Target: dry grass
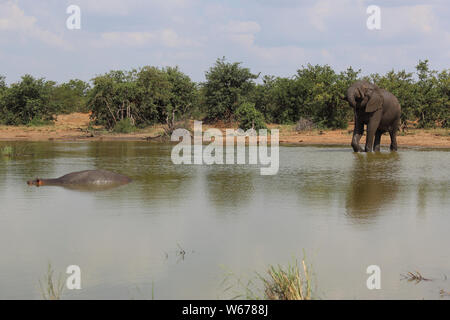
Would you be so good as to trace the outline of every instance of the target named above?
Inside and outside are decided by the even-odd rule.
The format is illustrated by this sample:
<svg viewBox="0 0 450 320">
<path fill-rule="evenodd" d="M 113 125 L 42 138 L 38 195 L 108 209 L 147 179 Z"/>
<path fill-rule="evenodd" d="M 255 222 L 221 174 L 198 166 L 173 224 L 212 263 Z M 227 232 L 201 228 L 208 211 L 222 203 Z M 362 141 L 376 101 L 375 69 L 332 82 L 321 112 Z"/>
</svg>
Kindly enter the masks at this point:
<svg viewBox="0 0 450 320">
<path fill-rule="evenodd" d="M 441 297 L 450 297 L 450 292 L 446 291 L 442 289 L 441 288 L 440 293 Z"/>
<path fill-rule="evenodd" d="M 310 272 L 304 260 L 302 260 L 302 271 L 298 265 L 297 260 L 294 265 L 288 265 L 285 269 L 281 266 L 270 266 L 267 272 L 268 276 L 266 277 L 260 277 L 264 285 L 264 289 L 265 299 L 270 300 L 312 300 L 312 292 Z"/>
<path fill-rule="evenodd" d="M 431 279 L 423 277 L 423 276 L 420 272 L 416 271 L 412 272 L 409 272 L 400 276 L 402 276 L 402 279 L 412 282 L 414 281 L 414 282 L 418 283 L 422 281 L 431 281 Z"/>
<path fill-rule="evenodd" d="M 297 260 L 291 265 L 290 263 L 287 267 L 279 266 L 269 266 L 267 273 L 263 275 L 256 273 L 255 277 L 249 280 L 244 280 L 237 276 L 231 272 L 227 272 L 226 276 L 222 284 L 227 286 L 224 290 L 225 294 L 230 292 L 234 296 L 230 299 L 261 300 L 313 300 L 312 277 L 311 269 L 303 259 L 300 268 Z"/>
<path fill-rule="evenodd" d="M 54 279 L 54 270 L 49 262 L 47 273 L 44 277 L 43 281 L 39 280 L 39 283 L 41 294 L 44 300 L 60 300 L 63 292 L 65 283 L 62 279 L 61 273 L 58 278 L 59 279 Z"/>
</svg>

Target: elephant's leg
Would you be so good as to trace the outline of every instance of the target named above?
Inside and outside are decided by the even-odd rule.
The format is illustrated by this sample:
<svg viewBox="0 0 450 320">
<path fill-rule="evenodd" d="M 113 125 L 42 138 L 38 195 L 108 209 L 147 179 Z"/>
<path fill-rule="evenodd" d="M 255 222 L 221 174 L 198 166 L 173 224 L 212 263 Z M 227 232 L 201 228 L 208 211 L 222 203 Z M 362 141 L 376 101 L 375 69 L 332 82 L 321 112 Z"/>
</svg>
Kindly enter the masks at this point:
<svg viewBox="0 0 450 320">
<path fill-rule="evenodd" d="M 379 124 L 381 119 L 382 111 L 380 110 L 375 112 L 371 115 L 371 117 L 367 126 L 367 133 L 365 149 L 366 152 L 372 152 L 373 150 L 374 141 L 375 133 L 378 129 Z"/>
<path fill-rule="evenodd" d="M 378 129 L 375 133 L 374 147 L 374 151 L 376 152 L 380 152 L 381 138 L 381 137 L 384 132 L 382 130 Z"/>
<path fill-rule="evenodd" d="M 393 151 L 397 151 L 397 133 L 398 129 L 396 128 L 389 131 L 389 132 L 391 140 L 390 150 Z"/>
<path fill-rule="evenodd" d="M 359 143 L 360 143 L 360 140 L 364 132 L 364 123 L 363 123 L 359 121 L 355 118 L 355 126 L 352 139 L 352 143 L 351 144 L 354 151 L 355 152 L 362 152 L 363 150 Z"/>
</svg>

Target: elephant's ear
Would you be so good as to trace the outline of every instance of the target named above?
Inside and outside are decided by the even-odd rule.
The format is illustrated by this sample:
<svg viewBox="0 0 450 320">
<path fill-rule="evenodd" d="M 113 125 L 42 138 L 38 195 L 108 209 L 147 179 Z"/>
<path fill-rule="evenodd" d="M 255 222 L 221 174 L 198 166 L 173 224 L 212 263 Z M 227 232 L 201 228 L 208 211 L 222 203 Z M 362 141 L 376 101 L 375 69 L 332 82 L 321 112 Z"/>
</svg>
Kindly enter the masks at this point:
<svg viewBox="0 0 450 320">
<path fill-rule="evenodd" d="M 366 106 L 365 111 L 366 112 L 373 112 L 377 110 L 382 108 L 383 100 L 383 98 L 381 94 L 377 91 L 375 91 L 371 96 Z"/>
</svg>

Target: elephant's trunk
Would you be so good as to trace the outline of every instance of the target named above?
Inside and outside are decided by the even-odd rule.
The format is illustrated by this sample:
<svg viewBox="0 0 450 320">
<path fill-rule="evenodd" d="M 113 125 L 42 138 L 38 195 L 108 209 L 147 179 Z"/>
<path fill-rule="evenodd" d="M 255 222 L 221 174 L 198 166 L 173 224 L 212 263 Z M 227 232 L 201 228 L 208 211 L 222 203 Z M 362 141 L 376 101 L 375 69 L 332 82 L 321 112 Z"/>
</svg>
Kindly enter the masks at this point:
<svg viewBox="0 0 450 320">
<path fill-rule="evenodd" d="M 347 98 L 346 96 L 348 103 L 349 101 L 350 106 L 354 108 L 356 107 L 355 92 L 356 88 L 352 86 L 353 87 L 348 88 L 347 93 Z"/>
</svg>

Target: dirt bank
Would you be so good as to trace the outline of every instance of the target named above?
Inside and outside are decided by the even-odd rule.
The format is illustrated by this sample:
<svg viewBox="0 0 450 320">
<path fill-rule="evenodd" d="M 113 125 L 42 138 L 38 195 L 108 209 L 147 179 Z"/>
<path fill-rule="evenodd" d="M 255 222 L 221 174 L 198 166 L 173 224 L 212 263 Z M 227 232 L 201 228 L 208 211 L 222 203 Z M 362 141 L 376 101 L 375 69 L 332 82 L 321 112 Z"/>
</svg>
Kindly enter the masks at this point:
<svg viewBox="0 0 450 320">
<path fill-rule="evenodd" d="M 7 141 L 76 141 L 80 140 L 85 141 L 95 141 L 102 140 L 106 141 L 117 140 L 144 140 L 148 137 L 153 137 L 158 135 L 163 131 L 163 127 L 160 125 L 150 127 L 128 134 L 117 134 L 111 133 L 99 127 L 92 129 L 89 125 L 89 114 L 76 113 L 67 115 L 59 115 L 54 125 L 38 127 L 18 126 L 0 126 L 0 140 Z M 345 130 L 316 130 L 305 132 L 295 132 L 294 126 L 284 125 L 269 125 L 269 128 L 276 128 L 280 130 L 280 143 L 284 143 L 306 145 L 311 144 L 334 145 L 350 145 L 352 133 L 352 124 Z M 399 146 L 414 146 L 429 147 L 450 148 L 450 129 L 411 129 L 405 133 L 401 133 L 398 138 Z M 202 126 L 204 130 L 211 127 L 225 128 L 228 127 L 221 124 L 214 125 Z M 382 136 L 382 144 L 389 144 L 390 140 L 388 135 Z M 364 143 L 364 136 L 361 142 Z"/>
</svg>

